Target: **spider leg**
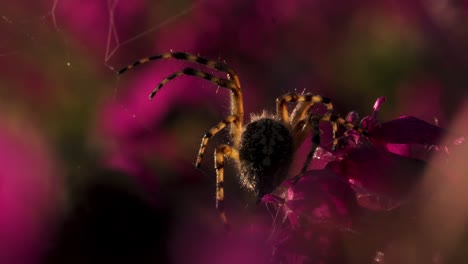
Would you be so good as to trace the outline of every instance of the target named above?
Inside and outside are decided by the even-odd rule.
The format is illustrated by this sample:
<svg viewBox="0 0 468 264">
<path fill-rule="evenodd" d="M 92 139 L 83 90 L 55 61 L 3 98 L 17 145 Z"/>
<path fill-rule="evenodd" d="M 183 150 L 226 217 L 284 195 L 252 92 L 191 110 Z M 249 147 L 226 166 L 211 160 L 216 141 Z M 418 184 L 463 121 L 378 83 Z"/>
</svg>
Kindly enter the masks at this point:
<svg viewBox="0 0 468 264">
<path fill-rule="evenodd" d="M 309 116 L 308 114 L 311 107 L 316 103 L 323 103 L 326 107 L 329 115 L 333 112 L 333 105 L 330 99 L 319 95 L 307 94 L 288 93 L 276 99 L 277 107 L 277 115 L 282 119 L 284 123 L 289 125 L 293 130 L 296 135 L 296 139 L 295 146 L 299 147 L 300 145 L 307 136 L 311 128 L 306 129 L 304 126 L 300 127 L 300 125 L 308 124 L 310 122 L 305 121 Z M 286 103 L 296 102 L 298 103 L 295 108 L 291 116 L 291 122 L 289 115 L 286 105 Z M 332 123 L 333 129 L 332 135 L 335 142 L 337 126 Z"/>
<path fill-rule="evenodd" d="M 286 124 L 292 125 L 286 105 L 286 103 L 296 102 L 300 103 L 301 102 L 310 102 L 310 105 L 302 107 L 304 108 L 299 111 L 301 112 L 296 116 L 302 117 L 313 104 L 318 103 L 322 103 L 326 106 L 328 111 L 331 112 L 333 111 L 333 106 L 329 98 L 318 95 L 306 94 L 288 93 L 276 99 L 277 110 L 277 114 L 280 119 Z M 295 118 L 299 121 L 300 119 Z"/>
<path fill-rule="evenodd" d="M 237 150 L 227 145 L 224 144 L 217 147 L 215 151 L 215 161 L 216 177 L 217 175 L 216 182 L 216 207 L 220 214 L 221 219 L 226 229 L 229 230 L 229 226 L 227 220 L 224 203 L 224 157 L 228 157 L 238 161 L 239 159 L 239 154 Z"/>
<path fill-rule="evenodd" d="M 161 81 L 155 89 L 150 93 L 149 98 L 152 99 L 160 89 L 170 81 L 176 78 L 184 75 L 197 77 L 200 78 L 205 79 L 217 85 L 228 89 L 232 91 L 236 91 L 237 87 L 231 80 L 226 79 L 217 77 L 211 74 L 207 73 L 203 71 L 192 68 L 186 68 L 176 72 L 170 75 Z"/>
<path fill-rule="evenodd" d="M 119 70 L 118 73 L 119 75 L 124 73 L 129 70 L 139 65 L 147 63 L 151 61 L 162 59 L 174 59 L 192 62 L 208 67 L 208 68 L 216 70 L 227 73 L 233 77 L 237 76 L 234 71 L 225 63 L 217 61 L 209 60 L 205 58 L 195 55 L 187 53 L 181 52 L 169 52 L 161 54 L 152 56 L 141 59 Z"/>
<path fill-rule="evenodd" d="M 155 89 L 150 93 L 149 98 L 152 99 L 160 89 L 170 81 L 176 78 L 184 75 L 198 77 L 209 81 L 217 85 L 231 90 L 231 115 L 235 115 L 239 117 L 233 121 L 234 125 L 231 128 L 231 135 L 236 145 L 240 142 L 240 131 L 242 131 L 243 113 L 243 105 L 242 94 L 240 88 L 235 80 L 226 79 L 218 77 L 203 71 L 189 67 L 182 70 L 176 72 L 170 75 L 161 81 Z"/>
<path fill-rule="evenodd" d="M 170 80 L 182 75 L 191 75 L 206 79 L 220 86 L 230 89 L 231 93 L 230 99 L 231 103 L 231 115 L 238 115 L 239 117 L 231 128 L 231 134 L 233 138 L 233 141 L 238 143 L 240 139 L 238 131 L 242 131 L 244 111 L 243 106 L 243 102 L 240 81 L 239 77 L 235 71 L 224 62 L 210 60 L 193 54 L 182 52 L 169 52 L 152 56 L 141 59 L 119 70 L 118 73 L 120 75 L 133 68 L 139 65 L 145 64 L 152 61 L 162 59 L 173 59 L 192 62 L 227 74 L 227 79 L 219 78 L 205 72 L 188 68 L 183 71 L 175 73 L 171 75 L 160 83 L 156 89 L 149 95 L 151 99 L 161 87 Z"/>
<path fill-rule="evenodd" d="M 336 124 L 333 129 L 337 129 L 337 125 L 341 125 L 348 129 L 351 129 L 365 136 L 369 136 L 369 135 L 366 130 L 359 126 L 355 125 L 341 117 L 340 117 L 336 115 L 328 114 L 324 116 L 323 116 L 321 120 L 331 122 L 332 124 Z M 339 138 L 338 140 L 334 135 L 333 140 L 333 151 L 337 147 Z"/>
<path fill-rule="evenodd" d="M 300 175 L 304 175 L 312 159 L 317 148 L 320 144 L 320 130 L 319 123 L 322 118 L 316 115 L 314 115 L 313 117 L 312 115 L 310 122 L 312 133 L 311 139 L 312 141 L 312 146 L 308 154 L 305 162 L 300 172 Z"/>
<path fill-rule="evenodd" d="M 239 117 L 236 115 L 230 115 L 222 121 L 217 124 L 204 134 L 204 135 L 201 142 L 200 147 L 195 164 L 196 168 L 200 168 L 200 167 L 205 150 L 209 140 L 212 137 L 228 125 L 235 122 Z"/>
<path fill-rule="evenodd" d="M 196 63 L 204 66 L 208 68 L 223 72 L 228 74 L 228 79 L 232 80 L 240 94 L 240 83 L 239 78 L 236 72 L 230 67 L 226 63 L 218 61 L 210 60 L 203 57 L 183 52 L 169 52 L 161 54 L 152 56 L 141 59 L 127 66 L 122 68 L 118 71 L 118 75 L 120 75 L 131 69 L 135 67 L 155 60 L 164 59 L 174 59 Z"/>
<path fill-rule="evenodd" d="M 290 116 L 291 121 L 291 126 L 294 127 L 298 126 L 299 124 L 299 122 L 306 120 L 308 116 L 306 113 L 308 112 L 313 105 L 313 103 L 311 102 L 300 102 L 296 104 L 296 105 Z"/>
<path fill-rule="evenodd" d="M 311 131 L 311 124 L 310 119 L 311 115 L 310 110 L 314 103 L 312 102 L 298 102 L 290 116 L 292 129 L 295 136 L 296 142 L 296 147 L 299 147 Z"/>
<path fill-rule="evenodd" d="M 319 125 L 320 121 L 324 121 L 331 122 L 335 126 L 341 125 L 348 129 L 352 129 L 365 136 L 368 136 L 368 133 L 362 128 L 336 115 L 331 114 L 327 114 L 322 116 L 316 115 L 310 115 L 309 121 L 301 120 L 293 130 L 297 137 L 304 137 L 308 135 L 309 131 L 312 131 L 311 139 L 312 141 L 312 146 L 309 152 L 305 162 L 298 177 L 300 178 L 306 171 L 313 157 L 316 150 L 320 145 L 321 140 L 320 137 L 320 133 L 321 133 Z M 334 136 L 333 141 L 333 148 L 337 147 L 338 141 Z"/>
</svg>

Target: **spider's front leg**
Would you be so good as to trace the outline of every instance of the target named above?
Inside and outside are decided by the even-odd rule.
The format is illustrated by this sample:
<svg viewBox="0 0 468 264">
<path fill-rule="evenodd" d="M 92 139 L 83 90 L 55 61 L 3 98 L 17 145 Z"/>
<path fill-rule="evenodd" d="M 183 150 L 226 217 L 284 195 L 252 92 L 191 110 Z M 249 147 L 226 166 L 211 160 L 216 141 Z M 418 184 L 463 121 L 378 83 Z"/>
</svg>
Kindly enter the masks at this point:
<svg viewBox="0 0 468 264">
<path fill-rule="evenodd" d="M 312 131 L 311 139 L 312 141 L 312 145 L 302 169 L 299 175 L 303 175 L 306 171 L 313 157 L 316 150 L 320 145 L 321 140 L 320 137 L 321 132 L 319 126 L 319 122 L 324 121 L 331 122 L 334 130 L 337 130 L 339 124 L 347 129 L 351 129 L 363 135 L 364 136 L 368 136 L 368 133 L 362 128 L 336 115 L 330 114 L 326 114 L 322 116 L 318 115 L 310 114 L 309 121 L 303 124 L 299 122 L 298 126 L 305 127 L 304 131 Z M 333 151 L 338 144 L 338 139 L 334 137 L 333 140 Z M 299 128 L 294 129 L 299 131 Z"/>
<path fill-rule="evenodd" d="M 212 74 L 193 68 L 188 67 L 184 69 L 173 73 L 161 81 L 155 89 L 151 93 L 148 98 L 152 99 L 158 91 L 169 82 L 174 79 L 185 75 L 188 76 L 192 76 L 204 79 L 212 83 L 217 85 L 228 89 L 234 92 L 236 92 L 238 89 L 235 83 L 228 79 L 217 77 Z"/>
<path fill-rule="evenodd" d="M 215 156 L 216 181 L 216 208 L 218 209 L 222 221 L 226 230 L 229 230 L 229 226 L 227 220 L 224 203 L 224 158 L 229 157 L 235 160 L 239 161 L 239 151 L 227 145 L 222 144 L 216 148 L 214 158 Z"/>
<path fill-rule="evenodd" d="M 366 130 L 361 127 L 350 122 L 343 118 L 336 115 L 330 114 L 325 114 L 321 119 L 321 120 L 330 122 L 335 125 L 332 129 L 337 129 L 337 126 L 340 125 L 344 127 L 349 130 L 353 130 L 364 136 L 369 136 L 369 135 Z M 338 145 L 339 138 L 333 137 L 333 149 L 335 149 Z"/>
<path fill-rule="evenodd" d="M 311 139 L 312 143 L 312 146 L 308 154 L 305 162 L 300 172 L 300 176 L 304 175 L 310 163 L 311 162 L 316 150 L 320 145 L 320 130 L 319 123 L 322 118 L 319 116 L 315 115 L 311 115 L 310 120 L 310 128 L 312 131 Z"/>
<path fill-rule="evenodd" d="M 277 116 L 280 117 L 283 122 L 292 126 L 294 126 L 306 117 L 309 110 L 314 104 L 319 103 L 323 103 L 326 107 L 329 113 L 333 112 L 333 104 L 329 98 L 318 95 L 306 94 L 288 93 L 276 99 L 277 109 Z M 288 103 L 304 103 L 302 104 L 298 104 L 294 112 L 293 120 L 290 121 L 290 117 L 286 105 Z"/>
<path fill-rule="evenodd" d="M 321 103 L 327 108 L 328 114 L 332 113 L 334 108 L 330 99 L 319 95 L 307 94 L 288 93 L 276 99 L 277 109 L 277 115 L 284 123 L 290 127 L 294 134 L 295 142 L 295 147 L 298 148 L 307 136 L 311 128 L 311 120 L 307 120 L 310 118 L 310 109 L 314 104 Z M 290 118 L 286 105 L 288 103 L 297 103 L 297 104 Z M 335 139 L 337 129 L 337 125 L 331 121 L 333 129 L 333 139 Z"/>
</svg>

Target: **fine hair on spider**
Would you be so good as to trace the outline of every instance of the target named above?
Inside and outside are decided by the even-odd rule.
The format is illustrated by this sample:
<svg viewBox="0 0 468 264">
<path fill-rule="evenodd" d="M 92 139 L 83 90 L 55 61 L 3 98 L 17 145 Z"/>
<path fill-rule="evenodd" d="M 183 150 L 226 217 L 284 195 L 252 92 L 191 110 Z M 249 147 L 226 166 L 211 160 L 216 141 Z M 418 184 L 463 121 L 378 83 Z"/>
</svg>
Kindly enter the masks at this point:
<svg viewBox="0 0 468 264">
<path fill-rule="evenodd" d="M 226 74 L 226 78 L 217 77 L 207 72 L 190 67 L 185 68 L 171 74 L 160 82 L 148 97 L 152 99 L 161 88 L 170 81 L 178 77 L 186 75 L 201 78 L 226 89 L 230 90 L 230 115 L 209 129 L 203 136 L 195 164 L 199 169 L 209 139 L 225 128 L 230 128 L 231 145 L 223 144 L 216 147 L 214 155 L 216 175 L 216 207 L 219 211 L 222 222 L 228 229 L 228 221 L 226 215 L 224 203 L 224 159 L 229 158 L 234 160 L 237 166 L 240 184 L 249 190 L 254 192 L 258 202 L 265 195 L 273 192 L 286 178 L 291 165 L 294 153 L 307 137 L 311 133 L 312 146 L 299 176 L 305 172 L 320 141 L 319 121 L 326 121 L 332 123 L 333 135 L 333 146 L 337 145 L 336 133 L 339 124 L 362 134 L 367 135 L 366 131 L 338 116 L 333 114 L 333 104 L 329 98 L 318 95 L 309 94 L 287 93 L 276 99 L 276 113 L 271 115 L 265 113 L 252 117 L 249 123 L 244 124 L 244 116 L 242 92 L 239 78 L 235 71 L 224 62 L 209 60 L 199 56 L 181 52 L 169 52 L 141 59 L 118 71 L 119 75 L 139 65 L 158 59 L 176 59 L 199 64 L 213 70 Z M 327 108 L 327 113 L 322 115 L 312 114 L 310 110 L 314 104 L 322 104 Z M 289 114 L 287 103 L 296 103 L 294 110 Z"/>
</svg>

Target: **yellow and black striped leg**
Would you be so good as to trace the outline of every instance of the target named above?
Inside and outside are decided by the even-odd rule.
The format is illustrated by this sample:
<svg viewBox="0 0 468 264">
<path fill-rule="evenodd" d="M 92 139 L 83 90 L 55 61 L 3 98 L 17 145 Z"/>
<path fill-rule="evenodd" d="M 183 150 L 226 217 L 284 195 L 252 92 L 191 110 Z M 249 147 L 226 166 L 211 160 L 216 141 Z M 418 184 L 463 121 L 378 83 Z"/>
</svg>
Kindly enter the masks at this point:
<svg viewBox="0 0 468 264">
<path fill-rule="evenodd" d="M 318 96 L 320 95 L 304 94 L 288 93 L 276 99 L 277 110 L 277 114 L 285 124 L 290 124 L 289 118 L 289 114 L 287 110 L 286 104 L 293 102 L 311 102 L 311 106 L 316 103 L 323 103 L 327 108 L 329 112 L 333 111 L 333 106 L 330 99 L 326 97 Z M 305 113 L 307 109 L 303 109 L 304 113 Z"/>
<path fill-rule="evenodd" d="M 321 119 L 321 117 L 319 116 L 315 116 L 315 115 L 311 117 L 311 121 L 312 136 L 311 134 L 312 145 L 305 162 L 302 169 L 301 168 L 300 176 L 304 175 L 314 155 L 316 150 L 320 145 L 320 130 L 319 123 Z"/>
<path fill-rule="evenodd" d="M 337 147 L 338 143 L 338 138 L 337 140 L 336 136 L 338 129 L 338 123 L 334 122 L 335 121 L 330 121 L 332 126 L 332 138 L 333 142 L 332 147 L 332 151 L 335 151 Z"/>
<path fill-rule="evenodd" d="M 295 128 L 299 128 L 298 126 L 301 121 L 304 125 L 304 123 L 308 122 L 309 115 L 307 115 L 308 112 L 313 105 L 313 103 L 311 102 L 299 102 L 301 103 L 297 103 L 292 112 L 290 116 L 290 118 L 291 126 Z"/>
<path fill-rule="evenodd" d="M 231 90 L 231 115 L 238 115 L 239 117 L 234 126 L 231 126 L 231 134 L 233 137 L 234 142 L 240 142 L 237 131 L 242 131 L 243 117 L 244 113 L 243 106 L 243 102 L 240 82 L 239 77 L 235 71 L 224 62 L 210 60 L 193 54 L 182 52 L 167 52 L 162 54 L 143 58 L 119 70 L 118 75 L 122 74 L 131 69 L 138 66 L 155 60 L 164 59 L 173 59 L 191 62 L 198 64 L 217 71 L 222 72 L 227 74 L 227 79 L 217 77 L 211 74 L 191 68 L 187 68 L 172 74 L 162 81 L 151 93 L 149 97 L 152 99 L 161 87 L 171 80 L 179 76 L 186 75 L 194 76 L 205 79 L 213 83 Z"/>
<path fill-rule="evenodd" d="M 339 140 L 335 137 L 338 125 L 342 125 L 348 129 L 352 129 L 365 136 L 368 136 L 367 132 L 362 128 L 336 115 L 328 114 L 323 116 L 311 115 L 310 119 L 310 123 L 304 124 L 302 121 L 298 123 L 298 125 L 307 127 L 306 131 L 309 131 L 309 128 L 312 132 L 311 137 L 312 142 L 312 146 L 310 151 L 302 168 L 300 174 L 296 177 L 297 179 L 303 176 L 307 169 L 317 149 L 320 145 L 321 140 L 320 135 L 321 131 L 319 125 L 320 121 L 327 121 L 332 123 L 333 129 L 333 150 L 337 145 Z M 296 133 L 300 133 L 299 128 L 295 128 Z"/>
<path fill-rule="evenodd" d="M 201 142 L 200 147 L 197 158 L 195 164 L 196 168 L 200 168 L 200 167 L 205 150 L 209 140 L 212 137 L 228 125 L 237 121 L 239 117 L 236 115 L 230 115 L 222 121 L 217 124 L 204 134 L 204 135 Z"/>
<path fill-rule="evenodd" d="M 224 158 L 229 157 L 236 160 L 239 160 L 239 154 L 237 150 L 227 145 L 221 145 L 216 148 L 215 153 L 215 161 L 216 177 L 217 175 L 216 182 L 216 207 L 220 214 L 221 219 L 226 230 L 229 230 L 229 226 L 226 215 L 224 201 Z"/>
<path fill-rule="evenodd" d="M 235 79 L 237 76 L 234 71 L 234 70 L 229 67 L 226 63 L 218 61 L 209 60 L 205 58 L 195 55 L 189 53 L 181 52 L 168 52 L 161 54 L 152 56 L 141 59 L 119 70 L 118 73 L 119 75 L 139 65 L 147 63 L 151 61 L 162 59 L 174 59 L 196 63 L 207 67 L 216 70 L 227 73 Z"/>
<path fill-rule="evenodd" d="M 197 77 L 200 78 L 205 79 L 219 86 L 224 87 L 236 93 L 238 88 L 237 88 L 236 84 L 232 81 L 228 79 L 220 78 L 213 75 L 197 69 L 191 68 L 186 68 L 176 72 L 170 75 L 160 82 L 157 87 L 153 90 L 149 96 L 151 100 L 161 88 L 170 81 L 176 78 L 184 75 Z"/>
<path fill-rule="evenodd" d="M 336 137 L 337 126 L 340 125 L 344 126 L 347 129 L 351 129 L 365 136 L 369 136 L 366 130 L 361 127 L 357 126 L 341 117 L 340 117 L 336 115 L 328 114 L 324 116 L 323 116 L 321 120 L 331 122 L 333 126 L 333 150 L 335 150 L 338 144 L 339 139 L 337 138 Z"/>
</svg>

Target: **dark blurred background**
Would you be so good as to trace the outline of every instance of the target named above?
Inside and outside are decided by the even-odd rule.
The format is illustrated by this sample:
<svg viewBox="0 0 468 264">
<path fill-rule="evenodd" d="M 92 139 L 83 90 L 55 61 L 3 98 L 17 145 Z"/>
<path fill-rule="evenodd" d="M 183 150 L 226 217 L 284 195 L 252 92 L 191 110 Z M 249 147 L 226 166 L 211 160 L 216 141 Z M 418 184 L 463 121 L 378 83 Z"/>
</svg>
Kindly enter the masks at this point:
<svg viewBox="0 0 468 264">
<path fill-rule="evenodd" d="M 116 71 L 140 58 L 172 50 L 199 54 L 207 58 L 225 61 L 239 73 L 243 87 L 246 114 L 275 110 L 275 98 L 287 92 L 311 92 L 332 98 L 338 113 L 344 116 L 353 109 L 363 116 L 370 114 L 376 97 L 386 96 L 387 100 L 380 114 L 383 121 L 403 115 L 413 115 L 432 123 L 448 126 L 466 100 L 468 77 L 468 1 L 431 0 L 337 1 L 314 0 L 270 1 L 224 1 L 68 0 L 30 1 L 2 1 L 0 11 L 0 263 L 207 263 L 206 254 L 217 249 L 212 247 L 222 229 L 214 204 L 215 178 L 212 159 L 213 146 L 227 141 L 226 132 L 211 140 L 201 171 L 193 167 L 202 134 L 229 113 L 228 92 L 205 81 L 186 76 L 171 82 L 150 102 L 147 96 L 163 77 L 189 64 L 171 60 L 152 62 L 117 77 Z M 238 186 L 234 168 L 228 166 L 226 196 L 229 216 L 235 225 L 251 224 L 266 220 L 256 213 L 253 197 Z"/>
</svg>

